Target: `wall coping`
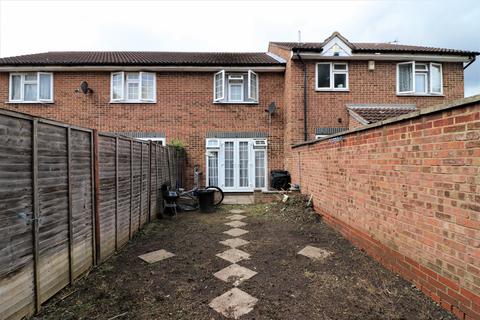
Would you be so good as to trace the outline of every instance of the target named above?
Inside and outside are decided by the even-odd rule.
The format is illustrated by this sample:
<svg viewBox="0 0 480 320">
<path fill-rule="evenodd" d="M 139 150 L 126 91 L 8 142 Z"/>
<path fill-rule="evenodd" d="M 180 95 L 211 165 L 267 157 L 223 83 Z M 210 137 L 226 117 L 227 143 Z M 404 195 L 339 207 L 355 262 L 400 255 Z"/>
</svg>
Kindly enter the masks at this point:
<svg viewBox="0 0 480 320">
<path fill-rule="evenodd" d="M 369 130 L 375 128 L 381 127 L 390 124 L 400 122 L 405 120 L 414 119 L 426 115 L 448 110 L 453 109 L 475 103 L 480 102 L 480 94 L 469 97 L 452 101 L 448 103 L 433 106 L 419 109 L 416 111 L 403 115 L 391 118 L 371 124 L 334 134 L 328 136 L 320 139 L 310 140 L 297 144 L 293 144 L 292 148 L 296 148 L 308 145 L 314 144 L 337 137 L 343 136 L 358 132 Z"/>
</svg>

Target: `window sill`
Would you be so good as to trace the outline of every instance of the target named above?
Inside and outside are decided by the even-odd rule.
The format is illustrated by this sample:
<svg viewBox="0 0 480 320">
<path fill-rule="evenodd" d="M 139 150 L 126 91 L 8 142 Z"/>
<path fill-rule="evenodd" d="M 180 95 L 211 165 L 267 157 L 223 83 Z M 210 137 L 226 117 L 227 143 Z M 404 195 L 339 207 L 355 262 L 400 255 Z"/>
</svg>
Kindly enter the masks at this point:
<svg viewBox="0 0 480 320">
<path fill-rule="evenodd" d="M 410 97 L 414 96 L 415 97 L 444 97 L 444 94 L 430 94 L 412 93 L 398 93 L 395 95 L 400 96 L 406 96 Z"/>
<path fill-rule="evenodd" d="M 42 104 L 40 105 L 49 104 L 54 104 L 54 101 L 7 101 L 6 104 Z"/>
<path fill-rule="evenodd" d="M 340 89 L 324 88 L 326 89 L 320 88 L 316 88 L 315 91 L 320 92 L 349 92 L 350 90 L 348 88 L 344 89 Z"/>
<path fill-rule="evenodd" d="M 113 104 L 154 104 L 158 102 L 154 101 L 111 101 L 108 103 Z"/>
<path fill-rule="evenodd" d="M 213 104 L 226 105 L 257 105 L 260 103 L 258 102 L 251 102 L 247 101 L 241 102 L 228 102 L 230 101 L 224 102 L 214 101 Z"/>
</svg>

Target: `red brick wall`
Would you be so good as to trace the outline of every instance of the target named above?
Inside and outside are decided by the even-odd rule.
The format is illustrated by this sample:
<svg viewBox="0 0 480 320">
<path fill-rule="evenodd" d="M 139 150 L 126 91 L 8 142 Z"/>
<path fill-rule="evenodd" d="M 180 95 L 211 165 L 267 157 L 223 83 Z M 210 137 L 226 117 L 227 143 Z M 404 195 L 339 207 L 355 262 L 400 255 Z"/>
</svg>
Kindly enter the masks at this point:
<svg viewBox="0 0 480 320">
<path fill-rule="evenodd" d="M 353 117 L 350 114 L 349 116 L 349 123 L 348 121 L 349 127 L 347 128 L 352 129 L 358 128 L 363 126 L 365 126 Z"/>
<path fill-rule="evenodd" d="M 475 99 L 464 99 L 470 103 L 429 112 L 413 118 L 373 128 L 350 133 L 339 137 L 293 148 L 290 166 L 294 183 L 300 183 L 302 192 L 313 197 L 316 210 L 325 216 L 325 221 L 333 225 L 357 245 L 363 248 L 382 263 L 411 281 L 426 294 L 462 319 L 480 319 L 480 103 L 479 95 Z"/>
<path fill-rule="evenodd" d="M 268 133 L 268 158 L 269 169 L 280 169 L 284 168 L 283 139 L 283 114 L 284 108 L 283 93 L 284 77 L 283 73 L 259 73 L 259 105 L 233 104 L 213 104 L 213 73 L 189 72 L 157 72 L 157 104 L 110 104 L 110 72 L 56 72 L 54 76 L 54 104 L 8 104 L 8 73 L 0 73 L 0 107 L 109 132 L 122 131 L 157 131 L 166 133 L 167 143 L 173 139 L 179 139 L 187 145 L 188 159 L 187 176 L 191 179 L 194 164 L 198 163 L 204 172 L 205 168 L 205 136 L 207 131 L 223 131 L 234 132 L 259 131 Z M 90 87 L 95 91 L 89 96 L 74 92 L 84 80 L 88 82 Z M 270 123 L 265 109 L 274 100 L 278 108 Z"/>
</svg>

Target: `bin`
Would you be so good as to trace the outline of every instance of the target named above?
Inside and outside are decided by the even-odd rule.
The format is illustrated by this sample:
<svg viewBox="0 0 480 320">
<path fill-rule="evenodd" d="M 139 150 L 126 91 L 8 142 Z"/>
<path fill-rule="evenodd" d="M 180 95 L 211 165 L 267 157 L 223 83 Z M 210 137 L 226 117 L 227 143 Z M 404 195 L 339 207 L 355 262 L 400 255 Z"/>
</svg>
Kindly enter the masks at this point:
<svg viewBox="0 0 480 320">
<path fill-rule="evenodd" d="M 271 173 L 271 181 L 270 186 L 275 189 L 280 190 L 288 190 L 290 187 L 291 178 L 289 172 L 284 170 L 272 170 Z"/>
<path fill-rule="evenodd" d="M 214 211 L 214 191 L 212 190 L 199 190 L 198 192 L 199 206 L 201 212 L 204 213 L 209 213 Z"/>
</svg>

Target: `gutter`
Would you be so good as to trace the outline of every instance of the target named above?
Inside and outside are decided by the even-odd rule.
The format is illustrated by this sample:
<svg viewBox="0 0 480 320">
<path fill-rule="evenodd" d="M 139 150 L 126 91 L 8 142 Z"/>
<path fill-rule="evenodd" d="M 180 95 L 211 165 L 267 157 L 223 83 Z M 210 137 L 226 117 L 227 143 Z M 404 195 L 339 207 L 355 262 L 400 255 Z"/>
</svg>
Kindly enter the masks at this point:
<svg viewBox="0 0 480 320">
<path fill-rule="evenodd" d="M 296 54 L 301 63 L 302 63 L 304 75 L 304 98 L 303 96 L 304 104 L 303 112 L 304 120 L 304 141 L 308 141 L 307 119 L 307 67 L 304 61 L 300 55 L 300 50 L 297 49 Z"/>
<path fill-rule="evenodd" d="M 463 71 L 464 70 L 467 68 L 476 61 L 476 56 L 473 56 L 471 61 L 466 65 L 463 67 Z"/>
</svg>

